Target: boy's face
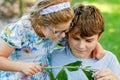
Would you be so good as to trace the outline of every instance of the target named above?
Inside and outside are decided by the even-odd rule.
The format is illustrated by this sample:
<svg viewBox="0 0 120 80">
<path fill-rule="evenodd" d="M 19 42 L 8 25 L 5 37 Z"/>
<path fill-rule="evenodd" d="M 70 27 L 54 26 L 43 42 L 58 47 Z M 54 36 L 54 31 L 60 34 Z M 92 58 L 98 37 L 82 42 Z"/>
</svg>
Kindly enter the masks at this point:
<svg viewBox="0 0 120 80">
<path fill-rule="evenodd" d="M 78 35 L 74 36 L 70 36 L 70 33 L 68 39 L 69 41 L 69 45 L 71 49 L 72 53 L 75 57 L 82 58 L 86 59 L 91 57 L 92 52 L 96 46 L 98 41 L 98 35 L 94 35 L 89 37 L 82 38 Z"/>
</svg>

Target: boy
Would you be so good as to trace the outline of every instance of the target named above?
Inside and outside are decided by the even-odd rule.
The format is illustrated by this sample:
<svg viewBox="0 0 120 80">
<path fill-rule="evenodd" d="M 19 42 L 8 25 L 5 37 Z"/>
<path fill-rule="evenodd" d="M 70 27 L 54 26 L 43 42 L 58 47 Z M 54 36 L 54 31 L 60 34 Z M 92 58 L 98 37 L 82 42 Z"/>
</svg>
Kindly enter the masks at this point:
<svg viewBox="0 0 120 80">
<path fill-rule="evenodd" d="M 68 42 L 69 46 L 63 47 L 65 48 L 57 49 L 55 51 L 54 50 L 52 55 L 51 53 L 51 65 L 54 66 L 61 66 L 77 61 L 82 61 L 82 65 L 83 67 L 87 66 L 91 66 L 91 69 L 99 70 L 94 73 L 93 72 L 93 77 L 97 80 L 119 80 L 120 78 L 120 66 L 117 59 L 114 54 L 109 51 L 105 51 L 105 54 L 103 58 L 98 60 L 99 59 L 95 59 L 91 56 L 93 56 L 93 51 L 99 40 L 101 35 L 104 31 L 104 19 L 102 15 L 99 10 L 95 7 L 91 5 L 83 6 L 85 5 L 77 5 L 74 7 L 75 17 L 73 20 L 72 28 L 71 29 L 68 33 Z M 66 70 L 68 76 L 68 80 L 88 80 L 85 74 L 83 73 L 81 69 L 77 70 L 79 71 L 69 72 L 70 71 Z M 55 76 L 57 75 L 60 70 L 61 69 L 52 69 L 53 72 Z"/>
</svg>

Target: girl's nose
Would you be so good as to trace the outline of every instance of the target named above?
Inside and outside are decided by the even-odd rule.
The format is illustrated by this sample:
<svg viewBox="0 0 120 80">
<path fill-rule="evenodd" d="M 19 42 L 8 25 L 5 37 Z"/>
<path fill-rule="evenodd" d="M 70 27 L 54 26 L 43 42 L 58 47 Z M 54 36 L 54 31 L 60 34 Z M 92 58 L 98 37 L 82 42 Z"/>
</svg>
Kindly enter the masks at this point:
<svg viewBox="0 0 120 80">
<path fill-rule="evenodd" d="M 65 33 L 63 32 L 61 35 L 62 39 L 63 38 L 65 37 Z"/>
<path fill-rule="evenodd" d="M 55 36 L 55 41 L 59 41 L 60 39 L 65 37 L 65 33 L 63 33 L 59 34 L 56 38 Z"/>
</svg>

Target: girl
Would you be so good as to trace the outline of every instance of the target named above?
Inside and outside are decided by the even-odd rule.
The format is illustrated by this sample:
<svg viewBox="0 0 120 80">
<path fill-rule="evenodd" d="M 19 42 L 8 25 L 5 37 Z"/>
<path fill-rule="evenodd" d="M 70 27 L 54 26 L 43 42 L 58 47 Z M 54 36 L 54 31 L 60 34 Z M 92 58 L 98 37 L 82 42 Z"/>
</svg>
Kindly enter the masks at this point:
<svg viewBox="0 0 120 80">
<path fill-rule="evenodd" d="M 51 48 L 53 48 L 61 38 L 65 36 L 65 32 L 67 32 L 69 28 L 71 21 L 74 15 L 73 11 L 70 7 L 70 3 L 69 0 L 45 0 L 41 1 L 39 0 L 38 4 L 37 2 L 33 9 L 30 13 L 29 15 L 24 16 L 18 21 L 14 23 L 8 24 L 2 32 L 0 36 L 1 36 L 0 47 L 0 70 L 3 70 L 0 75 L 0 79 L 3 80 L 44 80 L 46 76 L 45 72 L 41 70 L 40 64 L 42 66 L 47 66 L 48 62 L 46 55 L 47 52 L 51 50 Z"/>
</svg>

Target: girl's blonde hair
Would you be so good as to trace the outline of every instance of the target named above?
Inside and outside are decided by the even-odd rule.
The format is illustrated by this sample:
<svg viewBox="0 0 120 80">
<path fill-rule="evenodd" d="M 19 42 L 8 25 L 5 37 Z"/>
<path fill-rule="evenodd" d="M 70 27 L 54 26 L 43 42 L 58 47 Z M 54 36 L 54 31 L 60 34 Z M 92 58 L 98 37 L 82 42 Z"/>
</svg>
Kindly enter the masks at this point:
<svg viewBox="0 0 120 80">
<path fill-rule="evenodd" d="M 69 7 L 70 8 L 66 8 L 62 10 L 55 12 L 43 15 L 40 14 L 41 11 L 46 8 L 53 5 L 65 2 L 71 2 L 68 0 L 39 0 L 39 1 L 34 7 L 30 14 L 30 18 L 31 18 L 32 25 L 37 26 L 35 25 L 40 25 L 44 26 L 46 24 L 50 25 L 51 24 L 58 24 L 67 22 L 71 20 L 72 20 L 73 16 L 74 18 L 74 13 L 72 9 Z"/>
</svg>

